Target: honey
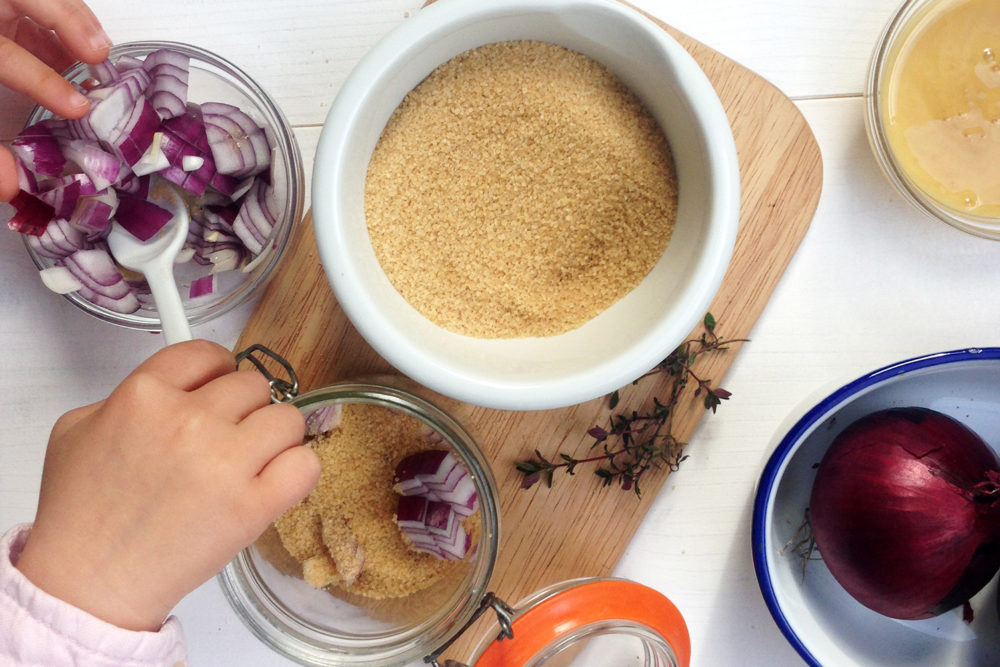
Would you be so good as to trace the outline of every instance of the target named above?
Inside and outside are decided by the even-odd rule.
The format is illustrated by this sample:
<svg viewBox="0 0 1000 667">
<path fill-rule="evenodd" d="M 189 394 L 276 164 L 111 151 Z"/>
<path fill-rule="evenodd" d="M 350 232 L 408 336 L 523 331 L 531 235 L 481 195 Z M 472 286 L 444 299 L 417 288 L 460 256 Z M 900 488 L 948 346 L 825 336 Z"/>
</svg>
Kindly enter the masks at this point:
<svg viewBox="0 0 1000 667">
<path fill-rule="evenodd" d="M 915 186 L 942 205 L 966 215 L 988 218 L 1000 218 L 1000 0 L 953 0 L 933 3 L 918 17 L 889 58 L 889 75 L 882 88 L 880 106 L 886 139 L 900 169 Z"/>
</svg>

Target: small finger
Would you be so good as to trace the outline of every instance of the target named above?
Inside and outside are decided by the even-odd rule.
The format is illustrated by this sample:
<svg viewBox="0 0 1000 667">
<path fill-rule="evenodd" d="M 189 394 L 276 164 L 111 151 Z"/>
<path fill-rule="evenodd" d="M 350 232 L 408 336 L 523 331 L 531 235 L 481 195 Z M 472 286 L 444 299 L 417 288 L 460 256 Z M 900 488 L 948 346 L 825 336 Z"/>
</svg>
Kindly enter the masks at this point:
<svg viewBox="0 0 1000 667">
<path fill-rule="evenodd" d="M 205 405 L 210 405 L 216 413 L 237 424 L 256 410 L 268 405 L 270 401 L 270 388 L 267 380 L 261 373 L 250 370 L 234 371 L 218 377 L 200 387 L 196 392 Z"/>
<path fill-rule="evenodd" d="M 258 474 L 269 462 L 288 448 L 301 445 L 305 434 L 305 420 L 297 408 L 288 404 L 270 404 L 253 412 L 240 422 L 239 428 L 243 436 L 239 441 L 244 450 L 241 454 L 254 475 Z"/>
<path fill-rule="evenodd" d="M 275 457 L 261 470 L 256 480 L 263 511 L 269 515 L 272 521 L 309 494 L 318 482 L 321 470 L 319 457 L 311 448 L 304 446 L 297 446 L 285 450 Z"/>
<path fill-rule="evenodd" d="M 84 114 L 89 106 L 89 102 L 85 96 L 77 90 L 57 72 L 13 41 L 0 35 L 0 84 L 26 96 L 56 114 L 68 118 L 75 118 Z"/>
<path fill-rule="evenodd" d="M 192 391 L 223 375 L 233 372 L 236 368 L 235 357 L 231 352 L 222 346 L 206 340 L 192 340 L 168 346 L 157 352 L 137 367 L 133 373 L 153 373 L 171 385 L 187 391 Z"/>
<path fill-rule="evenodd" d="M 96 17 L 86 4 L 80 0 L 10 0 L 10 4 L 21 14 L 29 17 L 39 25 L 55 32 L 73 57 L 87 63 L 98 63 L 106 59 L 111 42 Z"/>
</svg>

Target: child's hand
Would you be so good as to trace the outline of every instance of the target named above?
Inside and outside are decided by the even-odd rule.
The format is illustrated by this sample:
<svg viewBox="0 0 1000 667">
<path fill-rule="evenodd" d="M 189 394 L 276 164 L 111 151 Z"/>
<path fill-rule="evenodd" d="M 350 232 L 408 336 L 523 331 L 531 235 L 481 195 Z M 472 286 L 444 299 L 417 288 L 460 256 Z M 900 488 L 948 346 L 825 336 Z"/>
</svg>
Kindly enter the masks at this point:
<svg viewBox="0 0 1000 667">
<path fill-rule="evenodd" d="M 295 406 L 270 404 L 266 379 L 257 371 L 235 371 L 234 354 L 211 342 L 193 341 L 167 347 L 142 364 L 104 401 L 66 413 L 54 426 L 45 460 L 37 518 L 17 566 L 37 587 L 115 625 L 136 630 L 155 630 L 182 597 L 218 572 L 232 557 L 255 539 L 281 513 L 309 493 L 319 478 L 320 464 L 312 449 L 302 446 L 305 422 Z"/>
<path fill-rule="evenodd" d="M 93 13 L 81 0 L 0 0 L 0 84 L 25 95 L 60 116 L 73 119 L 82 116 L 90 106 L 87 99 L 73 88 L 59 73 L 77 60 L 96 64 L 107 58 L 110 42 Z M 17 194 L 18 186 L 12 152 L 0 146 L 0 200 L 10 200 Z"/>
</svg>

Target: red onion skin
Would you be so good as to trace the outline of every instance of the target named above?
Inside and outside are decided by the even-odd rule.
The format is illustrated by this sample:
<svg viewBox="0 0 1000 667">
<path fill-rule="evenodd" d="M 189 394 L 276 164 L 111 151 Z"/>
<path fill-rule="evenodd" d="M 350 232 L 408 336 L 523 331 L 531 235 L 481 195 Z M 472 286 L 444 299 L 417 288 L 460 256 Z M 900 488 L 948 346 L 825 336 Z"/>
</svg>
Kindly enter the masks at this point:
<svg viewBox="0 0 1000 667">
<path fill-rule="evenodd" d="M 881 614 L 900 619 L 929 618 L 962 604 L 987 584 L 1000 567 L 1000 506 L 997 502 L 1000 477 L 1000 460 L 989 446 L 963 424 L 941 413 L 923 408 L 897 408 L 873 413 L 851 424 L 834 440 L 819 466 L 810 501 L 810 521 L 818 550 L 834 578 L 858 601 Z"/>
</svg>

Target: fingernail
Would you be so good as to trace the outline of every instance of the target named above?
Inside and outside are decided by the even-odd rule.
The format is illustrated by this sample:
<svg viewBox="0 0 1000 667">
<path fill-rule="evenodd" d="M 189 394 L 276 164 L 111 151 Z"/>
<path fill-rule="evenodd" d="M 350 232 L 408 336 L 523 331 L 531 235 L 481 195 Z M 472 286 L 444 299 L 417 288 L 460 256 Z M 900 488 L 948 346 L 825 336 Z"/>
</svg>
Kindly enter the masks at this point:
<svg viewBox="0 0 1000 667">
<path fill-rule="evenodd" d="M 81 108 L 86 107 L 89 103 L 89 99 L 76 89 L 73 89 L 68 98 L 69 105 L 73 108 Z"/>
<path fill-rule="evenodd" d="M 91 46 L 96 50 L 103 50 L 109 48 L 112 44 L 112 42 L 105 32 L 99 28 L 97 32 L 91 36 L 90 41 Z"/>
</svg>

